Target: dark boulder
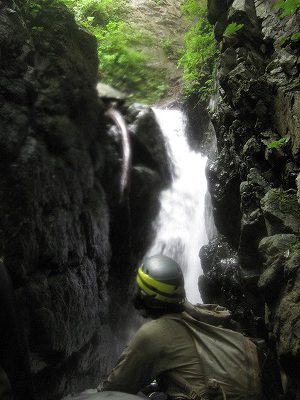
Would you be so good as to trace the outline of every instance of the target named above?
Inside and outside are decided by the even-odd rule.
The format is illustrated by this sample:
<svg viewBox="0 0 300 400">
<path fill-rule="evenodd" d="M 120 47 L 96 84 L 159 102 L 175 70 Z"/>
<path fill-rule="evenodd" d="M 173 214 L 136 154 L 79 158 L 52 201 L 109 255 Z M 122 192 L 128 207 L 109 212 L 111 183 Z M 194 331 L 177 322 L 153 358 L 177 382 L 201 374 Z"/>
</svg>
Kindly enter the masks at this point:
<svg viewBox="0 0 300 400">
<path fill-rule="evenodd" d="M 239 186 L 240 182 L 239 177 L 233 168 L 233 161 L 229 160 L 230 156 L 225 150 L 219 156 L 217 160 L 209 162 L 207 169 L 208 185 L 211 196 L 212 209 L 216 227 L 220 233 L 228 238 L 232 242 L 234 246 L 237 246 L 240 234 L 240 199 Z M 224 213 L 223 209 L 226 209 L 226 213 Z"/>
<path fill-rule="evenodd" d="M 129 112 L 128 119 L 133 149 L 133 164 L 140 165 L 146 165 L 159 173 L 162 187 L 171 183 L 171 165 L 170 158 L 166 155 L 167 151 L 162 133 L 154 114 L 153 110 L 151 108 L 143 106 L 131 106 L 128 112 Z"/>
<path fill-rule="evenodd" d="M 262 209 L 266 221 L 267 231 L 270 236 L 281 233 L 300 233 L 300 207 L 296 196 L 296 192 L 292 189 L 288 191 L 284 191 L 281 189 L 270 189 L 261 201 Z"/>
<path fill-rule="evenodd" d="M 241 197 L 241 210 L 243 214 L 241 222 L 241 233 L 238 252 L 243 272 L 243 278 L 247 283 L 248 285 L 255 286 L 259 277 L 261 269 L 261 259 L 258 250 L 258 244 L 262 237 L 266 236 L 266 228 L 264 216 L 260 206 L 260 200 L 270 187 L 269 182 L 260 174 L 259 170 L 252 168 L 247 177 L 247 181 L 242 182 L 240 187 Z"/>
<path fill-rule="evenodd" d="M 224 14 L 227 10 L 230 3 L 232 3 L 232 0 L 209 0 L 208 3 L 208 19 L 211 24 L 215 24 L 222 14 Z"/>
<path fill-rule="evenodd" d="M 299 303 L 300 283 L 300 246 L 299 235 L 289 234 L 277 234 L 277 235 L 266 237 L 260 242 L 259 249 L 263 256 L 265 268 L 259 280 L 259 286 L 265 295 L 268 307 L 268 317 L 269 327 L 276 341 L 278 354 L 282 361 L 286 370 L 291 377 L 298 379 L 297 373 L 299 366 L 300 347 L 299 346 L 300 330 L 299 319 L 300 307 Z"/>
<path fill-rule="evenodd" d="M 232 313 L 233 319 L 240 323 L 243 329 L 249 334 L 255 336 L 264 334 L 262 327 L 262 320 L 258 318 L 253 321 L 253 316 L 257 303 L 254 298 L 249 295 L 247 300 L 247 293 L 242 280 L 242 272 L 237 253 L 228 242 L 225 237 L 219 236 L 210 241 L 208 245 L 201 247 L 200 254 L 201 263 L 204 275 L 200 276 L 199 281 L 199 289 L 204 303 L 214 303 L 219 304 L 229 309 Z"/>
</svg>

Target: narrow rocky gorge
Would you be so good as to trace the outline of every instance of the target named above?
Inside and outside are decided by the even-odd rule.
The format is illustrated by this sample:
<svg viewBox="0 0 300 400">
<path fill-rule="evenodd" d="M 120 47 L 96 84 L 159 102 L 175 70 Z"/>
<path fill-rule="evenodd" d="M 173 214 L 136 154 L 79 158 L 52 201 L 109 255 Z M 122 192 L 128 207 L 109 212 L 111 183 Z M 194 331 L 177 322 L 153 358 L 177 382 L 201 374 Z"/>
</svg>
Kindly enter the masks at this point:
<svg viewBox="0 0 300 400">
<path fill-rule="evenodd" d="M 138 105 L 128 106 L 121 98 L 116 102 L 128 125 L 132 149 L 132 164 L 129 189 L 122 199 L 120 193 L 122 161 L 121 137 L 115 126 L 105 115 L 111 99 L 99 97 L 96 87 L 99 79 L 96 38 L 76 24 L 68 9 L 50 0 L 45 0 L 41 8 L 28 11 L 23 0 L 0 0 L 0 210 L 0 257 L 8 269 L 14 284 L 20 318 L 29 344 L 32 371 L 38 400 L 56 400 L 67 394 L 96 386 L 114 363 L 130 334 L 132 284 L 136 266 L 145 253 L 154 236 L 152 223 L 159 211 L 159 194 L 171 182 L 171 168 L 161 131 L 150 108 Z M 219 234 L 200 250 L 203 273 L 198 282 L 203 301 L 227 306 L 248 335 L 265 338 L 276 351 L 289 380 L 289 399 L 294 400 L 299 392 L 300 328 L 300 62 L 299 39 L 292 40 L 292 35 L 300 30 L 300 11 L 283 18 L 272 0 L 208 0 L 208 15 L 220 48 L 215 104 L 210 114 L 212 124 L 203 136 L 204 127 L 210 123 L 207 111 L 189 110 L 202 128 L 194 130 L 193 144 L 202 147 L 201 140 L 212 143 L 216 135 L 217 149 L 205 149 L 210 158 L 207 173 L 215 223 Z M 223 35 L 228 23 L 243 24 L 243 28 L 228 38 Z M 171 59 L 170 71 L 176 86 L 170 100 L 177 96 L 179 73 Z M 178 13 L 166 16 L 168 36 L 172 36 Z M 173 1 L 157 2 L 156 13 L 164 2 L 173 10 L 181 2 Z"/>
</svg>

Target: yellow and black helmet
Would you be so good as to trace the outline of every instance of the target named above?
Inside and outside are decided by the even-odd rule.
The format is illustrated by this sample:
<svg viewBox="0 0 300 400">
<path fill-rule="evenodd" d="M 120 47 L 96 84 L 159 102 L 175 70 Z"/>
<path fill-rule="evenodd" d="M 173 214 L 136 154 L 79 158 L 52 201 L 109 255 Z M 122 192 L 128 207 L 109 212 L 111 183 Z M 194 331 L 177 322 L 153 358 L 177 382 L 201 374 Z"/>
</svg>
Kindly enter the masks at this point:
<svg viewBox="0 0 300 400">
<path fill-rule="evenodd" d="M 141 295 L 147 298 L 147 304 L 151 307 L 158 307 L 162 305 L 171 304 L 177 305 L 183 303 L 185 299 L 184 282 L 183 274 L 179 265 L 175 261 L 168 257 L 163 255 L 156 255 L 146 259 L 142 265 L 138 270 L 137 278 L 136 279 Z"/>
</svg>

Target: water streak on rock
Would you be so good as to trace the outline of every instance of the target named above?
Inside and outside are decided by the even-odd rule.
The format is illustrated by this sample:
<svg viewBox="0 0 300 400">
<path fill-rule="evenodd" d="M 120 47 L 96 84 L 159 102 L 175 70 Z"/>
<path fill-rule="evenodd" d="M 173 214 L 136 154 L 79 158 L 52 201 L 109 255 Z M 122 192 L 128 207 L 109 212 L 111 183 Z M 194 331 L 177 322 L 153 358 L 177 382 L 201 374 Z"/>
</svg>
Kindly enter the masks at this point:
<svg viewBox="0 0 300 400">
<path fill-rule="evenodd" d="M 123 116 L 113 105 L 106 111 L 106 115 L 112 119 L 119 129 L 121 134 L 122 144 L 122 152 L 123 156 L 122 167 L 122 171 L 120 185 L 120 200 L 122 201 L 125 190 L 127 190 L 129 185 L 129 172 L 131 165 L 131 148 L 129 134 L 127 126 Z"/>
</svg>

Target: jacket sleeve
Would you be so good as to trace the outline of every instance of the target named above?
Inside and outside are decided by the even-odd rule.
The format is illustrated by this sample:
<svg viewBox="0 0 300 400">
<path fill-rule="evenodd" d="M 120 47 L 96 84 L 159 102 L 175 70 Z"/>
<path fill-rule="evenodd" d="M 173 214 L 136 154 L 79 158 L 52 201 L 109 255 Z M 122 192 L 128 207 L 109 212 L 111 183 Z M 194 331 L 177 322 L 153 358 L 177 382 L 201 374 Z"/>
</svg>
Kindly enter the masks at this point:
<svg viewBox="0 0 300 400">
<path fill-rule="evenodd" d="M 112 372 L 104 383 L 101 390 L 118 391 L 135 394 L 154 380 L 159 372 L 157 368 L 157 362 L 160 350 L 158 341 L 152 340 L 153 338 L 149 331 L 150 322 L 141 327 L 125 349 Z"/>
</svg>

